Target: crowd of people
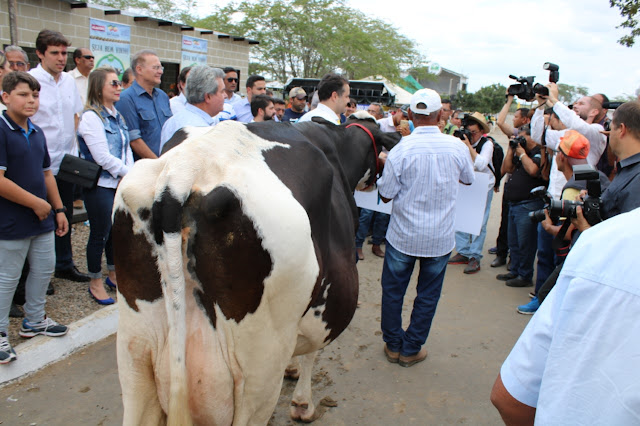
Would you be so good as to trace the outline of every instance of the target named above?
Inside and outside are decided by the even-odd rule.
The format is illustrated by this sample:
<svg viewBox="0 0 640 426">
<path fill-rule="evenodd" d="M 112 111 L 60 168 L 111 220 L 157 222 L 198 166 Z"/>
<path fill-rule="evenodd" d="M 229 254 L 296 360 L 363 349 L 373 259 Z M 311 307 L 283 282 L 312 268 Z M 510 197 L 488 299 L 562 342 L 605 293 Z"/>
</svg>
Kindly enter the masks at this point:
<svg viewBox="0 0 640 426">
<path fill-rule="evenodd" d="M 18 358 L 7 337 L 9 315 L 24 316 L 19 334 L 27 338 L 39 335 L 59 337 L 69 329 L 45 315 L 46 294 L 54 291 L 50 276 L 87 283 L 89 296 L 102 306 L 115 303 L 108 291 L 117 287 L 111 239 L 111 213 L 118 184 L 138 159 L 157 159 L 176 132 L 187 126 L 207 128 L 229 119 L 245 123 L 269 121 L 297 123 L 316 119 L 339 125 L 360 108 L 386 132 L 398 132 L 404 137 L 395 149 L 379 154 L 384 167 L 377 185 L 382 202 L 394 201 L 392 215 L 362 208 L 355 238 L 356 258 L 364 259 L 363 245 L 370 231 L 373 255 L 383 258 L 381 324 L 386 359 L 407 368 L 427 358 L 425 345 L 439 299 L 447 265 L 464 265 L 465 275 L 479 272 L 492 200 L 503 180 L 501 223 L 491 268 L 508 267 L 495 277 L 512 287 L 534 287 L 530 301 L 516 308 L 521 314 L 536 314 L 500 371 L 491 399 L 507 423 L 530 419 L 542 405 L 547 409 L 541 419 L 580 403 L 557 396 L 575 393 L 581 379 L 563 380 L 567 369 L 589 370 L 591 361 L 607 371 L 639 354 L 629 337 L 613 364 L 606 363 L 596 341 L 612 330 L 619 337 L 623 326 L 635 338 L 639 329 L 632 320 L 639 306 L 640 289 L 631 274 L 615 275 L 631 266 L 629 242 L 637 228 L 633 225 L 640 202 L 640 102 L 627 102 L 610 114 L 604 93 L 583 97 L 569 107 L 559 102 L 557 85 L 547 84 L 548 95 L 537 94 L 535 107 L 517 109 L 511 124 L 506 121 L 515 99 L 509 94 L 496 123 L 510 141 L 505 153 L 490 135 L 490 126 L 481 113 L 464 114 L 430 88 L 414 92 L 410 104 L 389 114 L 379 102 L 361 106 L 351 97 L 349 81 L 337 74 L 325 74 L 312 95 L 299 86 L 289 90 L 287 102 L 268 92 L 264 76 L 250 75 L 245 82 L 246 96 L 238 95 L 238 70 L 205 66 L 183 67 L 177 79 L 178 96 L 171 98 L 158 87 L 165 71 L 156 52 L 147 49 L 135 53 L 122 77 L 111 67 L 94 67 L 94 55 L 85 47 L 73 51 L 74 70 L 64 73 L 70 41 L 58 31 L 42 30 L 35 41 L 39 65 L 31 71 L 27 54 L 19 46 L 9 46 L 0 55 L 2 94 L 0 129 L 0 288 L 0 365 Z M 454 220 L 459 184 L 471 185 L 479 174 L 485 174 L 487 184 L 478 189 L 484 203 L 478 235 L 455 231 Z M 86 248 L 87 274 L 81 272 L 73 262 L 70 226 L 74 199 L 82 196 L 89 220 L 90 233 Z M 73 184 L 58 175 L 66 155 L 78 156 L 101 167 L 97 184 L 78 193 Z M 638 419 L 638 408 L 625 410 L 625 403 L 605 397 L 616 384 L 588 386 L 589 398 L 602 413 L 615 412 L 615 419 Z M 408 328 L 402 328 L 402 303 L 416 262 L 420 263 L 417 292 Z M 587 250 L 598 243 L 624 255 L 595 257 Z M 615 317 L 614 327 L 590 327 L 591 319 L 602 324 Z M 16 288 L 24 284 L 24 301 L 15 300 Z M 106 279 L 102 270 L 103 253 L 106 258 Z M 562 206 L 560 214 L 548 205 Z"/>
</svg>

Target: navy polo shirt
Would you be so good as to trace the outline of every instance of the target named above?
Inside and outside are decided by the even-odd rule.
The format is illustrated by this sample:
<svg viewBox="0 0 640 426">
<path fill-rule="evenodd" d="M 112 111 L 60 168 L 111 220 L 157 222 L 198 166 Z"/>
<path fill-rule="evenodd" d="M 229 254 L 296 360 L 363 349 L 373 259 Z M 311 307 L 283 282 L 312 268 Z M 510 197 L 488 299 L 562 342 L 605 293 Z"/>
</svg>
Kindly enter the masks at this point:
<svg viewBox="0 0 640 426">
<path fill-rule="evenodd" d="M 134 80 L 133 84 L 122 92 L 120 99 L 115 105 L 116 109 L 122 114 L 129 130 L 129 136 L 131 141 L 141 138 L 154 153 L 158 156 L 160 155 L 161 135 L 161 131 L 164 124 L 172 115 L 168 95 L 163 91 L 157 88 L 153 89 L 152 96 Z M 140 159 L 134 152 L 134 159 Z"/>
<path fill-rule="evenodd" d="M 640 206 L 640 152 L 620 161 L 618 165 L 618 172 L 607 189 L 602 194 L 602 206 L 601 210 L 603 219 L 608 219 L 622 213 L 630 212 Z"/>
<path fill-rule="evenodd" d="M 4 176 L 12 181 L 23 189 L 47 201 L 47 194 L 43 171 L 50 170 L 50 159 L 47 148 L 46 139 L 43 131 L 28 119 L 28 132 L 11 120 L 5 110 L 0 118 L 0 170 L 4 170 Z M 55 230 L 53 211 L 45 220 L 40 221 L 32 209 L 10 201 L 0 195 L 0 240 L 12 240 L 23 239 Z"/>
</svg>

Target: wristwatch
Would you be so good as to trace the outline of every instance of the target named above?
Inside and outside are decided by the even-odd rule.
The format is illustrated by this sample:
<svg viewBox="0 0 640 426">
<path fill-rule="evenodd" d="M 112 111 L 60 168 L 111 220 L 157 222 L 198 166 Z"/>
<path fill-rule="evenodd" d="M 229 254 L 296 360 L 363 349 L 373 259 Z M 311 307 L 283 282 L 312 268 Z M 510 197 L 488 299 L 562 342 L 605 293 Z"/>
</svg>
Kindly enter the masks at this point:
<svg viewBox="0 0 640 426">
<path fill-rule="evenodd" d="M 54 210 L 55 214 L 62 213 L 66 213 L 67 211 L 67 209 L 64 205 L 62 208 L 56 209 Z"/>
</svg>

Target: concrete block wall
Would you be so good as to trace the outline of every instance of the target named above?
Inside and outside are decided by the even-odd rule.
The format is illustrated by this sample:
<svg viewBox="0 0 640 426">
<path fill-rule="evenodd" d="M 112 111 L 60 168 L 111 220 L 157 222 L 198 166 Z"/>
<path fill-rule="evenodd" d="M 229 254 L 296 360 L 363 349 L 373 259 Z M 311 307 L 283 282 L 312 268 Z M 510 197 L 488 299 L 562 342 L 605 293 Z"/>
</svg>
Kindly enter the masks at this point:
<svg viewBox="0 0 640 426">
<path fill-rule="evenodd" d="M 69 3 L 58 0 L 18 0 L 18 8 L 17 12 L 19 45 L 23 47 L 35 47 L 35 40 L 39 31 L 45 28 L 61 32 L 72 41 L 71 52 L 77 47 L 89 47 L 89 20 L 93 18 L 131 26 L 131 53 L 144 49 L 152 49 L 157 52 L 162 62 L 181 63 L 182 34 L 208 40 L 208 65 L 220 67 L 230 66 L 240 69 L 243 80 L 248 76 L 248 70 L 250 46 L 247 41 L 235 41 L 231 38 L 220 39 L 214 34 L 202 34 L 196 29 L 192 31 L 183 31 L 180 26 L 159 26 L 157 21 L 151 20 L 134 22 L 133 16 L 123 15 L 105 15 L 102 9 L 91 7 L 72 9 Z M 0 44 L 10 44 L 8 8 L 8 0 L 0 0 Z M 244 90 L 244 83 L 240 85 Z"/>
</svg>

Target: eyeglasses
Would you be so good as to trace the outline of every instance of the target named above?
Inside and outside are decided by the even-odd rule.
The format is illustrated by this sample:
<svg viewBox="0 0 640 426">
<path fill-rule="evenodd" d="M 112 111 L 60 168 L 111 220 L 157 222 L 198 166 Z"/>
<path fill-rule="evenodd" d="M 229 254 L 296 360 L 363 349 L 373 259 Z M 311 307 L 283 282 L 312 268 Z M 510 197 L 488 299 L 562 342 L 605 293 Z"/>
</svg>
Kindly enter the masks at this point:
<svg viewBox="0 0 640 426">
<path fill-rule="evenodd" d="M 94 60 L 94 56 L 90 55 L 81 55 L 82 58 L 89 60 Z"/>
<path fill-rule="evenodd" d="M 8 61 L 9 65 L 12 66 L 21 67 L 25 67 L 27 64 L 24 62 L 18 62 Z"/>
<path fill-rule="evenodd" d="M 305 100 L 306 102 L 307 98 L 307 97 L 303 95 L 298 95 L 294 97 L 296 98 L 295 99 L 301 100 Z"/>
<path fill-rule="evenodd" d="M 164 71 L 164 67 L 162 66 L 151 66 L 150 68 L 155 71 Z"/>
<path fill-rule="evenodd" d="M 226 81 L 231 83 L 232 82 L 237 82 L 240 80 L 237 78 L 228 77 L 230 78 L 226 78 Z"/>
<path fill-rule="evenodd" d="M 112 80 L 110 83 L 111 86 L 114 87 L 120 87 L 122 86 L 122 82 L 119 80 Z"/>
</svg>

